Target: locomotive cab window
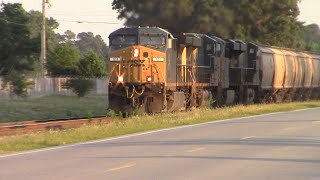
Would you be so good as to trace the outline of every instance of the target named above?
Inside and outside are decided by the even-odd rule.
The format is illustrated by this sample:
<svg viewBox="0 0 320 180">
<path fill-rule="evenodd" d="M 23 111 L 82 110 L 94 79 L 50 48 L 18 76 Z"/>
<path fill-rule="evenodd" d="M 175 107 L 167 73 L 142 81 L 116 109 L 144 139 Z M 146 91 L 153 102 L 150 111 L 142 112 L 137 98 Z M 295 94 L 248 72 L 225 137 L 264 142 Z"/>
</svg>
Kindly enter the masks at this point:
<svg viewBox="0 0 320 180">
<path fill-rule="evenodd" d="M 217 43 L 216 46 L 216 52 L 215 50 L 216 56 L 220 57 L 222 52 L 221 44 Z"/>
<path fill-rule="evenodd" d="M 212 44 L 207 44 L 206 46 L 206 50 L 210 52 L 212 49 Z"/>
<path fill-rule="evenodd" d="M 144 45 L 156 48 L 164 47 L 166 44 L 166 38 L 162 35 L 144 34 L 140 36 L 140 44 L 143 45 Z"/>
<path fill-rule="evenodd" d="M 137 43 L 137 36 L 133 35 L 117 35 L 112 37 L 110 43 L 111 49 L 117 49 L 133 45 L 136 45 Z"/>
<path fill-rule="evenodd" d="M 206 51 L 208 55 L 214 55 L 215 53 L 215 48 L 214 44 L 207 44 L 206 47 Z"/>
</svg>

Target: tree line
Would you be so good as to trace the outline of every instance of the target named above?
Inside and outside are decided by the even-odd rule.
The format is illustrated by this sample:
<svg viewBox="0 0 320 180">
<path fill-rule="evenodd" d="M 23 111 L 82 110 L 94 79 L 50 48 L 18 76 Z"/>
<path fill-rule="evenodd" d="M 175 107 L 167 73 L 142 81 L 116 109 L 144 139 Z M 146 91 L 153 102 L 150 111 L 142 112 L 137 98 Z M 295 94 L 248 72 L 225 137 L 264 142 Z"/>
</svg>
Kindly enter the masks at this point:
<svg viewBox="0 0 320 180">
<path fill-rule="evenodd" d="M 259 44 L 277 46 L 311 51 L 320 53 L 320 33 L 319 26 L 315 24 L 305 26 L 303 22 L 298 22 L 299 9 L 298 4 L 301 0 L 288 0 L 284 1 L 274 0 L 174 0 L 137 0 L 133 1 L 129 0 L 113 0 L 112 4 L 113 8 L 118 11 L 118 18 L 125 19 L 126 26 L 153 26 L 162 27 L 172 32 L 193 32 L 219 36 L 225 39 L 239 39 Z"/>
<path fill-rule="evenodd" d="M 41 61 L 40 57 L 41 45 L 41 33 L 42 13 L 38 11 L 26 11 L 20 3 L 2 3 L 0 6 L 0 75 L 3 79 L 2 89 L 10 86 L 15 94 L 21 97 L 25 97 L 27 93 L 27 87 L 33 83 L 26 81 L 27 77 L 41 75 Z M 65 83 L 65 87 L 71 89 L 81 97 L 88 93 L 93 84 L 90 78 L 102 77 L 106 76 L 106 68 L 105 60 L 107 56 L 107 46 L 100 35 L 95 35 L 91 32 L 84 32 L 76 34 L 69 30 L 62 34 L 53 32 L 58 28 L 59 24 L 54 18 L 47 18 L 46 21 L 47 62 L 46 67 L 48 76 L 57 77 L 73 77 Z"/>
</svg>

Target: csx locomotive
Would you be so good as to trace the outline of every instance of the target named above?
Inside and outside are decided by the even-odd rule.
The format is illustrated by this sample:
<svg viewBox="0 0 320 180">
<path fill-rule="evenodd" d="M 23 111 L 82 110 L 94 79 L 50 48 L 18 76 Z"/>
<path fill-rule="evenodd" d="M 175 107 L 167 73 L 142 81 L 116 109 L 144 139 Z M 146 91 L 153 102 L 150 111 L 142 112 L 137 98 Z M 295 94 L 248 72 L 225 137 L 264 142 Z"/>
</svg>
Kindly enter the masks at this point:
<svg viewBox="0 0 320 180">
<path fill-rule="evenodd" d="M 109 37 L 110 43 L 108 63 L 109 80 L 108 84 L 109 94 L 109 108 L 117 112 L 131 112 L 136 109 L 140 109 L 140 111 L 150 113 L 168 111 L 175 111 L 195 107 L 200 107 L 211 103 L 219 106 L 240 103 L 247 104 L 257 102 L 266 102 L 273 101 L 278 102 L 299 99 L 319 98 L 320 86 L 320 56 L 282 48 L 261 46 L 237 40 L 225 40 L 218 37 L 192 33 L 173 34 L 163 29 L 155 27 L 138 27 L 136 28 L 121 28 L 111 33 Z"/>
</svg>

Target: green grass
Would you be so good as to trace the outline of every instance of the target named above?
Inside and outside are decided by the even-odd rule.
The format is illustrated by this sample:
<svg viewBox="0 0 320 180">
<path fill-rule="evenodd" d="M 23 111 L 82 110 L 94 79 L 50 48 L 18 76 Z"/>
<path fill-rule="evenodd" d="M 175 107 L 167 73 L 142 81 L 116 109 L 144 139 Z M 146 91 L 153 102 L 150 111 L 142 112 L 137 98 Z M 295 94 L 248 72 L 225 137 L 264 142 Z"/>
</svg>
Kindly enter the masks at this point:
<svg viewBox="0 0 320 180">
<path fill-rule="evenodd" d="M 121 135 L 151 130 L 171 127 L 198 123 L 231 118 L 240 117 L 263 114 L 267 113 L 309 108 L 320 107 L 320 102 L 295 102 L 297 103 L 277 104 L 265 104 L 245 106 L 238 106 L 215 109 L 197 109 L 188 112 L 166 113 L 147 116 L 136 116 L 125 119 L 119 118 L 114 118 L 109 124 L 92 125 L 84 126 L 79 128 L 63 130 L 52 130 L 45 132 L 40 132 L 23 135 L 0 137 L 0 153 L 7 153 L 28 150 L 74 143 L 99 139 Z"/>
<path fill-rule="evenodd" d="M 105 115 L 106 113 L 106 104 L 107 100 L 106 96 L 92 96 L 81 98 L 74 96 L 61 96 L 46 96 L 39 98 L 31 98 L 15 100 L 0 100 L 0 122 L 26 121 L 31 120 L 43 120 L 63 118 L 70 118 L 85 117 L 89 114 L 94 116 Z"/>
<path fill-rule="evenodd" d="M 240 105 L 238 106 L 213 109 L 197 109 L 188 112 L 166 113 L 147 116 L 148 115 L 140 116 L 136 116 L 125 119 L 119 118 L 114 118 L 109 124 L 92 125 L 84 126 L 79 128 L 63 130 L 52 130 L 45 132 L 40 132 L 22 135 L 0 137 L 0 153 L 7 153 L 28 150 L 74 143 L 87 141 L 128 134 L 150 130 L 186 125 L 210 121 L 255 115 L 276 112 L 317 107 L 320 107 L 320 102 L 295 102 L 297 103 L 277 104 L 264 104 L 245 106 Z"/>
</svg>

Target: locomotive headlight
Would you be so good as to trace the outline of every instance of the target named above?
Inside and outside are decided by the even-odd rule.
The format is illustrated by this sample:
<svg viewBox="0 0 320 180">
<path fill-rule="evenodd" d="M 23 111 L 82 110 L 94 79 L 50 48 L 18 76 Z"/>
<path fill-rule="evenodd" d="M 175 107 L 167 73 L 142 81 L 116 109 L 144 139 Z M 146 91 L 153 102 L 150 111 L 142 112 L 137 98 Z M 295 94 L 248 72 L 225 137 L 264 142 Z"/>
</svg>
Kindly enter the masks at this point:
<svg viewBox="0 0 320 180">
<path fill-rule="evenodd" d="M 150 82 L 152 81 L 152 77 L 151 76 L 147 76 L 147 81 Z"/>
<path fill-rule="evenodd" d="M 134 49 L 134 57 L 138 57 L 139 55 L 139 49 Z"/>
<path fill-rule="evenodd" d="M 124 80 L 122 76 L 118 76 L 118 80 L 119 82 L 123 82 L 123 80 Z"/>
</svg>

